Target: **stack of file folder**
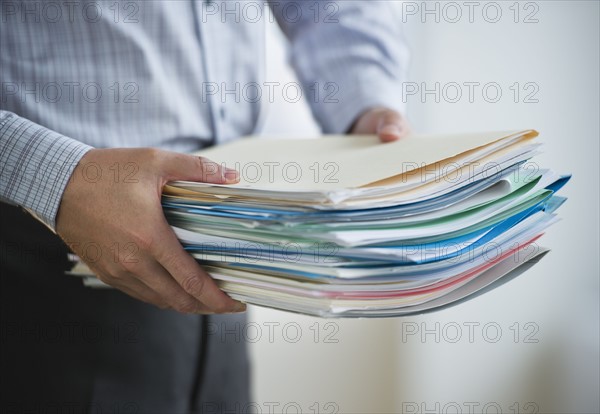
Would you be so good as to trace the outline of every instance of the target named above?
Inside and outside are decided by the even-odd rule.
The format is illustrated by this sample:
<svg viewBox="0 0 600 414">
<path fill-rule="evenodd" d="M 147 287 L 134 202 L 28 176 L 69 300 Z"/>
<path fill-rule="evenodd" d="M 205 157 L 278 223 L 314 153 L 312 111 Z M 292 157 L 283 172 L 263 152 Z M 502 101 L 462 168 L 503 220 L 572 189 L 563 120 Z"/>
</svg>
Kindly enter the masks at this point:
<svg viewBox="0 0 600 414">
<path fill-rule="evenodd" d="M 381 317 L 426 313 L 462 302 L 498 286 L 522 272 L 548 251 L 537 243 L 541 234 L 557 220 L 554 212 L 566 199 L 555 194 L 570 178 L 539 167 L 530 159 L 540 151 L 535 130 L 451 135 L 413 135 L 396 142 L 381 144 L 375 136 L 332 136 L 315 139 L 284 140 L 260 138 L 248 138 L 198 153 L 241 172 L 241 182 L 232 186 L 190 182 L 172 182 L 163 189 L 164 213 L 186 250 L 196 258 L 229 296 L 247 303 L 324 317 Z M 85 279 L 92 286 L 97 279 Z"/>
</svg>

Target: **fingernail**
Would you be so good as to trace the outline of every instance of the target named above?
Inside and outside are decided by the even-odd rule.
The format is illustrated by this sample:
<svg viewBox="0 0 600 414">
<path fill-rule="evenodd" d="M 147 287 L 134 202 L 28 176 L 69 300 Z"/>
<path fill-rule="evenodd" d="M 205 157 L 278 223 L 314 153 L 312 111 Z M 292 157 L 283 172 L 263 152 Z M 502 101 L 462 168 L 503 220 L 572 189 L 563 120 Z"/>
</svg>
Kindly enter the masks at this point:
<svg viewBox="0 0 600 414">
<path fill-rule="evenodd" d="M 234 309 L 233 313 L 238 313 L 245 312 L 246 310 L 246 304 L 241 302 L 237 302 L 236 306 Z"/>
<path fill-rule="evenodd" d="M 230 183 L 238 182 L 239 180 L 239 173 L 237 170 L 229 168 L 225 168 L 224 173 L 225 182 Z"/>
</svg>

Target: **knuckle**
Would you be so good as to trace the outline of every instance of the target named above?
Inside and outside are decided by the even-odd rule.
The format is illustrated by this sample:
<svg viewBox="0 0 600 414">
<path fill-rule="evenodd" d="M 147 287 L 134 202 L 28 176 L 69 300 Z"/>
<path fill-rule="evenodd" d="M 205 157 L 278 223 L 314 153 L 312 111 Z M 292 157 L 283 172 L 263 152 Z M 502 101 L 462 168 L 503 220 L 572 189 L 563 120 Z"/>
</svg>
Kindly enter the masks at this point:
<svg viewBox="0 0 600 414">
<path fill-rule="evenodd" d="M 138 255 L 144 252 L 151 252 L 155 245 L 155 239 L 151 233 L 147 231 L 135 233 L 135 228 L 129 235 L 129 242 L 123 244 L 123 248 L 119 250 L 119 256 L 125 256 L 126 260 L 121 260 L 122 263 L 128 262 L 131 264 L 138 264 Z"/>
<path fill-rule="evenodd" d="M 206 181 L 216 177 L 219 171 L 219 167 L 217 163 L 204 157 L 196 157 L 197 168 L 198 167 L 200 172 L 201 170 L 202 179 Z"/>
<path fill-rule="evenodd" d="M 161 249 L 156 253 L 155 257 L 164 267 L 168 269 L 172 269 L 171 272 L 173 274 L 177 273 L 182 268 L 179 264 L 179 255 L 169 248 L 170 249 Z"/>
<path fill-rule="evenodd" d="M 125 271 L 129 273 L 136 274 L 138 269 L 139 265 L 137 261 L 126 260 L 120 259 L 120 263 L 122 267 Z"/>
<path fill-rule="evenodd" d="M 163 159 L 163 151 L 159 149 L 155 148 L 144 148 L 143 150 L 143 154 L 149 164 L 153 165 L 158 165 Z"/>
<path fill-rule="evenodd" d="M 206 157 L 202 156 L 196 156 L 194 157 L 199 166 L 202 167 L 209 164 L 214 164 L 214 162 L 210 159 Z"/>
<path fill-rule="evenodd" d="M 127 246 L 127 253 L 131 254 L 132 253 L 136 253 L 142 251 L 142 252 L 149 251 L 153 248 L 154 244 L 154 239 L 151 235 L 147 234 L 135 234 L 135 233 L 130 236 L 131 240 Z M 132 263 L 136 263 L 135 261 L 131 261 Z"/>
<path fill-rule="evenodd" d="M 203 171 L 207 165 L 211 162 L 208 158 L 201 156 L 194 156 L 193 159 L 196 167 Z"/>
<path fill-rule="evenodd" d="M 181 284 L 184 290 L 193 296 L 196 297 L 202 296 L 205 290 L 206 285 L 206 281 L 202 278 L 201 278 L 196 275 L 187 275 L 183 280 Z"/>
<path fill-rule="evenodd" d="M 127 272 L 119 271 L 118 271 L 113 273 L 108 276 L 109 282 L 110 283 L 108 284 L 121 286 L 127 283 L 127 278 L 128 280 L 130 276 Z"/>
</svg>

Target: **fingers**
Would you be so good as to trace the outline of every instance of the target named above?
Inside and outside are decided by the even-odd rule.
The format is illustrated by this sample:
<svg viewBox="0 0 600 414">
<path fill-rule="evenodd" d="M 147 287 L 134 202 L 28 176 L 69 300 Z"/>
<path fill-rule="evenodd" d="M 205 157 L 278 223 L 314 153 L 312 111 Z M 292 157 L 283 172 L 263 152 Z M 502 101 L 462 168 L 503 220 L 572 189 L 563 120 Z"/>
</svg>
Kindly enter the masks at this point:
<svg viewBox="0 0 600 414">
<path fill-rule="evenodd" d="M 359 134 L 377 134 L 382 142 L 391 142 L 405 137 L 409 132 L 409 127 L 407 122 L 403 116 L 398 112 L 387 108 L 378 107 L 368 110 L 360 115 L 351 130 L 352 133 Z"/>
<path fill-rule="evenodd" d="M 168 303 L 164 300 L 163 296 L 147 286 L 139 280 L 133 277 L 125 277 L 109 276 L 105 274 L 102 274 L 103 276 L 99 278 L 104 282 L 139 300 L 156 306 L 162 309 L 166 309 L 170 307 Z M 102 275 L 96 269 L 95 273 L 99 276 Z"/>
<path fill-rule="evenodd" d="M 146 287 L 140 286 L 136 284 L 136 286 L 130 287 L 129 285 L 125 285 L 115 284 L 114 287 L 120 290 L 130 296 L 140 301 L 156 306 L 161 309 L 168 309 L 169 307 L 156 292 L 154 292 Z"/>
<path fill-rule="evenodd" d="M 401 114 L 395 111 L 390 110 L 386 110 L 379 114 L 379 118 L 377 125 L 376 132 L 382 142 L 391 142 L 400 139 L 408 134 L 408 127 Z"/>
<path fill-rule="evenodd" d="M 213 279 L 201 268 L 193 257 L 183 249 L 177 238 L 169 226 L 165 222 L 164 227 L 161 232 L 162 237 L 157 245 L 157 250 L 152 253 L 156 259 L 185 292 L 200 302 L 208 313 L 222 313 L 241 312 L 245 310 L 245 305 L 232 299 L 219 289 Z"/>
<path fill-rule="evenodd" d="M 203 299 L 198 299 L 187 293 L 181 285 L 177 283 L 165 268 L 149 256 L 143 260 L 133 263 L 129 263 L 113 274 L 108 274 L 93 268 L 96 275 L 101 275 L 100 279 L 106 283 L 141 301 L 154 305 L 162 309 L 170 308 L 181 313 L 192 314 L 204 314 L 228 312 L 237 312 L 245 310 L 245 305 L 239 305 L 217 288 L 219 294 L 224 297 L 223 303 L 214 305 L 203 303 Z M 205 283 L 214 285 L 214 281 L 207 274 L 206 276 L 209 280 Z M 233 310 L 229 302 L 234 302 Z"/>
<path fill-rule="evenodd" d="M 233 184 L 239 182 L 239 173 L 235 170 L 226 167 L 203 157 L 188 155 L 184 154 L 172 153 L 171 158 L 165 164 L 165 172 L 169 181 L 181 180 L 203 182 L 215 184 Z"/>
<path fill-rule="evenodd" d="M 169 307 L 181 313 L 213 313 L 208 307 L 186 292 L 157 261 L 148 260 L 144 269 L 139 269 L 144 276 L 141 280 L 147 287 L 160 294 Z"/>
<path fill-rule="evenodd" d="M 89 151 L 87 162 L 95 162 L 103 169 L 110 169 L 115 163 L 132 164 L 139 167 L 138 178 L 129 185 L 121 185 L 114 180 L 103 180 L 99 186 L 82 185 L 79 181 L 71 181 L 61 200 L 62 219 L 59 233 L 63 239 L 71 241 L 70 246 L 103 281 L 142 301 L 164 308 L 171 308 L 186 313 L 218 313 L 244 311 L 246 306 L 232 299 L 219 289 L 212 279 L 183 248 L 165 219 L 160 204 L 160 195 L 166 182 L 176 180 L 185 180 L 224 184 L 237 182 L 239 178 L 237 172 L 203 158 L 149 148 L 139 149 L 112 149 Z M 135 245 L 136 249 L 132 252 L 124 247 L 100 256 L 92 262 L 86 259 L 86 251 L 81 246 L 90 241 L 99 246 L 124 246 Z M 136 260 L 130 260 L 133 253 Z"/>
</svg>

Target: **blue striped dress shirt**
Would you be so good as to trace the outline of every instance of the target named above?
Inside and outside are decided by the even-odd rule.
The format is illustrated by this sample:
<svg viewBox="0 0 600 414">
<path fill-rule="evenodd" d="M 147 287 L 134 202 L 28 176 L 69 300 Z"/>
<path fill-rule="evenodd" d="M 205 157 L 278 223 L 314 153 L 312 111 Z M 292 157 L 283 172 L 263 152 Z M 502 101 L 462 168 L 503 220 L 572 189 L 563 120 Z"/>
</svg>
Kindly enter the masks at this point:
<svg viewBox="0 0 600 414">
<path fill-rule="evenodd" d="M 265 78 L 266 58 L 265 28 L 273 16 L 290 41 L 290 57 L 314 116 L 327 134 L 347 131 L 358 114 L 371 107 L 382 105 L 402 112 L 401 87 L 409 56 L 393 6 L 387 1 L 188 1 L 182 0 L 116 1 L 9 1 L 1 0 L 0 17 L 0 200 L 24 207 L 52 229 L 63 192 L 74 169 L 85 153 L 92 148 L 123 147 L 154 147 L 187 152 L 256 132 L 261 106 L 268 104 L 277 92 L 295 100 L 298 94 L 293 85 L 282 85 Z"/>
</svg>

